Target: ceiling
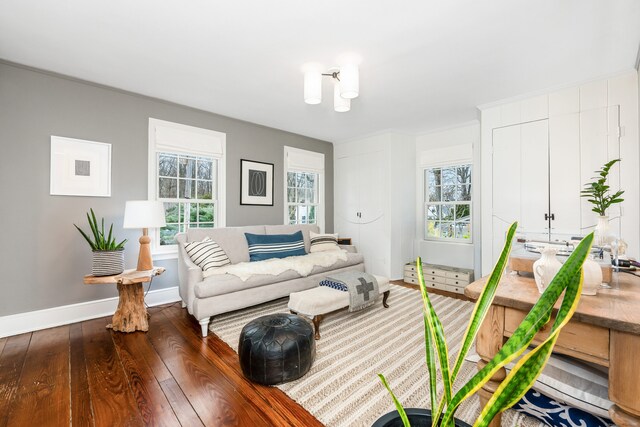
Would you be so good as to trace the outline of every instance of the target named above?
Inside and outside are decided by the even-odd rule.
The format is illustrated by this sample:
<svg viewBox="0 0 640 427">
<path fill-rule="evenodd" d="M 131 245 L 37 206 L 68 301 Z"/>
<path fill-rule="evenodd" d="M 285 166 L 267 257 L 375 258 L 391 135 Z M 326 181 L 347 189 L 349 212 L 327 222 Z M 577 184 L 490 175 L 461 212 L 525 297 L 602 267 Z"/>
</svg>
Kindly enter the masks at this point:
<svg viewBox="0 0 640 427">
<path fill-rule="evenodd" d="M 477 119 L 476 106 L 505 98 L 588 80 L 633 68 L 640 43 L 640 1 L 636 0 L 377 0 L 323 1 L 287 0 L 267 1 L 157 0 L 1 0 L 0 5 L 0 58 L 15 62 L 162 99 L 208 111 L 333 142 L 338 142 L 387 130 L 420 133 Z M 319 62 L 327 68 L 335 66 L 342 55 L 353 54 L 360 58 L 360 97 L 352 101 L 352 111 L 344 113 L 333 112 L 330 79 L 325 80 L 322 105 L 304 104 L 302 67 L 306 62 Z"/>
</svg>

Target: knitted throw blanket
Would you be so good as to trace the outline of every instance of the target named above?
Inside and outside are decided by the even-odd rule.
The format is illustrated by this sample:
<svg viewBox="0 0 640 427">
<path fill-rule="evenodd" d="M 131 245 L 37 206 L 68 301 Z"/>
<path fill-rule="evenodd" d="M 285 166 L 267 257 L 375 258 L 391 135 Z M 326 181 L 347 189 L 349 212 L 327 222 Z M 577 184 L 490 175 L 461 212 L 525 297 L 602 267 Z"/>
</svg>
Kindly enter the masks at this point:
<svg viewBox="0 0 640 427">
<path fill-rule="evenodd" d="M 351 312 L 361 310 L 374 304 L 379 294 L 379 289 L 377 280 L 373 275 L 359 271 L 345 271 L 339 273 L 333 274 L 320 282 L 320 286 L 327 286 L 342 291 L 349 292 L 350 299 L 349 310 Z"/>
</svg>

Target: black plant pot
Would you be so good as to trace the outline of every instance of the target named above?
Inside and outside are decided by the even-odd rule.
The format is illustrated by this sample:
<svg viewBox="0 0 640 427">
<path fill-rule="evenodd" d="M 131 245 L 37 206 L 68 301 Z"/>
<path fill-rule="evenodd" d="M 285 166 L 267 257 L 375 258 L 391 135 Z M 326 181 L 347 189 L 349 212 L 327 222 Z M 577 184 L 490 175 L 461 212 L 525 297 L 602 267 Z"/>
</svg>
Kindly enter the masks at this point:
<svg viewBox="0 0 640 427">
<path fill-rule="evenodd" d="M 412 427 L 430 427 L 432 422 L 431 412 L 429 409 L 415 408 L 404 408 Z M 397 409 L 382 416 L 373 423 L 372 427 L 403 427 L 403 423 Z M 455 426 L 460 427 L 472 427 L 468 424 L 456 419 L 455 422 Z"/>
</svg>

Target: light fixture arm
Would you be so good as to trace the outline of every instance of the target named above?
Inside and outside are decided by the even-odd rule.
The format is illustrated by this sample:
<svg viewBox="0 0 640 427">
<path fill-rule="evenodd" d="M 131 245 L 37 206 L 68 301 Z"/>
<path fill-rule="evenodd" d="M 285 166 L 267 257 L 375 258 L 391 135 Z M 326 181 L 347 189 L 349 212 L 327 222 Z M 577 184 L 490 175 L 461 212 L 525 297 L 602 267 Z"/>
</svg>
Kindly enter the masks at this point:
<svg viewBox="0 0 640 427">
<path fill-rule="evenodd" d="M 340 71 L 333 71 L 335 72 L 328 73 L 324 73 L 320 74 L 323 76 L 327 76 L 332 77 L 332 78 L 337 80 L 340 81 L 339 75 L 340 73 Z"/>
</svg>

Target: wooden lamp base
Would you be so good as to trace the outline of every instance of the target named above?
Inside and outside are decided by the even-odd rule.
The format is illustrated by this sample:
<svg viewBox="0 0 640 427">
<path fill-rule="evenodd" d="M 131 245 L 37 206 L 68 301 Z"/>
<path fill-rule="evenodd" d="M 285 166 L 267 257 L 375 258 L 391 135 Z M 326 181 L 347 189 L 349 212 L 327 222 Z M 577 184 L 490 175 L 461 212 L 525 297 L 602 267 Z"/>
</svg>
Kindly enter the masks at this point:
<svg viewBox="0 0 640 427">
<path fill-rule="evenodd" d="M 139 241 L 140 245 L 138 261 L 137 266 L 137 271 L 147 271 L 153 268 L 152 254 L 151 256 L 150 243 L 151 239 L 148 235 L 148 229 L 144 227 L 143 232 L 143 236 L 140 237 Z"/>
</svg>

